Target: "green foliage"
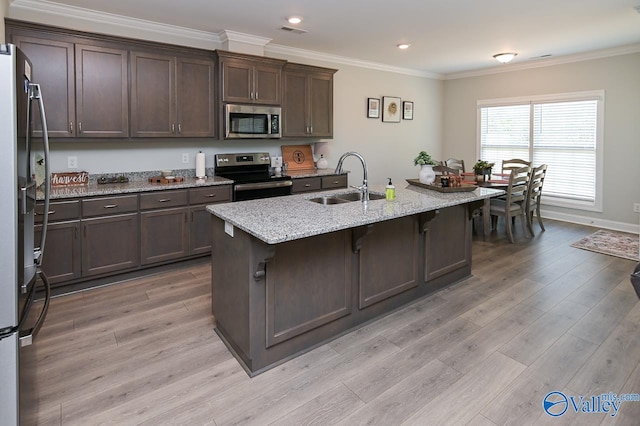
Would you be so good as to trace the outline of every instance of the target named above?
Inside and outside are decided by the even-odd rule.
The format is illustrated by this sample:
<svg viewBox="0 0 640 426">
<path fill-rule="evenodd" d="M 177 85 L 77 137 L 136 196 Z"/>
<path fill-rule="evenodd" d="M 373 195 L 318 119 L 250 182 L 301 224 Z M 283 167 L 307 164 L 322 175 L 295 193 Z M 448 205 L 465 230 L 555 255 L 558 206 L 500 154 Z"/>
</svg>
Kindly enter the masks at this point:
<svg viewBox="0 0 640 426">
<path fill-rule="evenodd" d="M 415 159 L 414 157 L 414 165 L 437 165 L 437 162 L 432 159 L 430 155 L 426 152 L 425 151 L 421 151 Z"/>
</svg>

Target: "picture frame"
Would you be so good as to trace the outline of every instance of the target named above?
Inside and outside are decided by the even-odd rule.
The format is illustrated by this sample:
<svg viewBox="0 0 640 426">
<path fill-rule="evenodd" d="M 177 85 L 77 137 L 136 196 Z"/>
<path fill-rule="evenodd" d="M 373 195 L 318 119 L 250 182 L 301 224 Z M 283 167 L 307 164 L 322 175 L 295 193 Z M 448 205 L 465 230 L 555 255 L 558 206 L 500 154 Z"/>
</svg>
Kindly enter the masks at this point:
<svg viewBox="0 0 640 426">
<path fill-rule="evenodd" d="M 402 116 L 403 120 L 413 120 L 413 111 L 414 105 L 413 101 L 405 101 L 401 104 L 403 105 L 402 112 Z"/>
<path fill-rule="evenodd" d="M 401 98 L 397 97 L 385 96 L 384 95 L 382 103 L 382 121 L 384 122 L 399 123 L 401 119 Z"/>
<path fill-rule="evenodd" d="M 380 99 L 378 98 L 368 98 L 367 101 L 367 118 L 379 118 L 380 116 Z"/>
</svg>

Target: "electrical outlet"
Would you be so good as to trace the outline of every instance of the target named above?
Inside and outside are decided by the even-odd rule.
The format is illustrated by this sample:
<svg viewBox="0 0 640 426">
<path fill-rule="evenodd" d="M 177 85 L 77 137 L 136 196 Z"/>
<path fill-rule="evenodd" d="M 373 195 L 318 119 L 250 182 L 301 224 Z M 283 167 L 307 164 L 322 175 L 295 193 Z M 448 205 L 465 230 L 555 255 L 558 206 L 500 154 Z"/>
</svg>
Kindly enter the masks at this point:
<svg viewBox="0 0 640 426">
<path fill-rule="evenodd" d="M 633 211 L 636 213 L 640 213 L 640 203 L 634 203 L 633 206 Z"/>
<path fill-rule="evenodd" d="M 74 169 L 78 168 L 78 160 L 77 156 L 68 156 L 67 161 L 68 159 L 68 168 L 70 169 Z"/>
<path fill-rule="evenodd" d="M 182 163 L 187 164 L 189 163 L 189 153 L 182 153 Z"/>
</svg>

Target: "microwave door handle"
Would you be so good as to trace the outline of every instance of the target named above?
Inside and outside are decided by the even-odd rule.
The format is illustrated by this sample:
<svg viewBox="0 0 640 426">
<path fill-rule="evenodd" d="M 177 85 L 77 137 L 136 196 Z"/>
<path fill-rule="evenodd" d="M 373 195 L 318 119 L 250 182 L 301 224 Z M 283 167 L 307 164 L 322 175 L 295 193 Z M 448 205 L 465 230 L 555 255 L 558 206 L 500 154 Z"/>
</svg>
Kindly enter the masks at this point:
<svg viewBox="0 0 640 426">
<path fill-rule="evenodd" d="M 36 265 L 40 265 L 44 251 L 47 233 L 48 218 L 50 203 L 50 192 L 51 188 L 50 173 L 50 154 L 48 132 L 45 110 L 41 92 L 40 85 L 30 83 L 29 88 L 28 114 L 30 113 L 32 99 L 38 102 L 43 135 L 44 159 L 45 166 L 44 191 L 44 212 L 42 224 L 42 229 L 39 247 L 34 248 L 34 254 Z M 29 138 L 30 130 L 28 127 L 27 132 Z M 30 146 L 28 142 L 26 146 Z"/>
</svg>

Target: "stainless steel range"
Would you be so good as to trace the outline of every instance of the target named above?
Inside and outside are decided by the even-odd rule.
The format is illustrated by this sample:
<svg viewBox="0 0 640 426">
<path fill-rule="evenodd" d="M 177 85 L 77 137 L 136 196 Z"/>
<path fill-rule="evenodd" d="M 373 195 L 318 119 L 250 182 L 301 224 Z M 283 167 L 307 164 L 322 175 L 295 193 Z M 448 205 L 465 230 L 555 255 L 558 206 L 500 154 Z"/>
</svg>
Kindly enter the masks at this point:
<svg viewBox="0 0 640 426">
<path fill-rule="evenodd" d="M 230 154 L 215 154 L 215 175 L 233 180 L 233 201 L 239 201 L 287 195 L 292 194 L 292 182 L 291 177 L 284 174 L 271 173 L 271 159 L 268 153 L 234 153 Z"/>
</svg>

